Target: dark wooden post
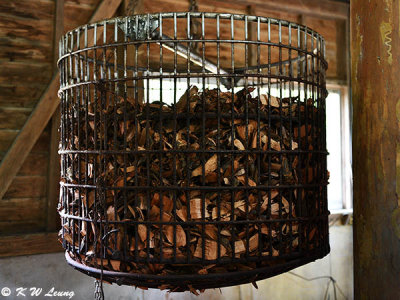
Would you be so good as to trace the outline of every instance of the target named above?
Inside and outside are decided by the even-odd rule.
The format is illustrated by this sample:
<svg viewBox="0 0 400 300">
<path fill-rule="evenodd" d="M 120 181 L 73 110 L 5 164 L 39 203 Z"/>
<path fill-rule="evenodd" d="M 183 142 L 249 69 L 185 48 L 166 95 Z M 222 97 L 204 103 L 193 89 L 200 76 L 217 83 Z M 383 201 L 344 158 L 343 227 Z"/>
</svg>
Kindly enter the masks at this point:
<svg viewBox="0 0 400 300">
<path fill-rule="evenodd" d="M 399 59 L 400 55 L 399 0 L 351 0 L 351 36 L 353 122 L 353 164 L 354 186 L 354 261 L 355 299 L 400 299 L 400 139 L 400 70 Z"/>
</svg>

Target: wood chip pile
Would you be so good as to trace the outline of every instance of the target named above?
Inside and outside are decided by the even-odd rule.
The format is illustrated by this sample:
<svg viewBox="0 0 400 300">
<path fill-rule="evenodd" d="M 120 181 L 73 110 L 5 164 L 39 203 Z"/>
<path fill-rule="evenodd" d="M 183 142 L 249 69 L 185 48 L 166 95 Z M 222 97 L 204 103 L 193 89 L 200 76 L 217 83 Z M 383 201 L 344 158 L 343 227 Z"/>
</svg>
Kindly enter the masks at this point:
<svg viewBox="0 0 400 300">
<path fill-rule="evenodd" d="M 297 98 L 280 99 L 268 95 L 254 96 L 252 87 L 235 92 L 220 92 L 216 89 L 200 91 L 194 85 L 173 105 L 158 103 L 138 103 L 134 99 L 118 97 L 104 88 L 97 91 L 97 105 L 70 105 L 64 123 L 70 133 L 64 150 L 90 150 L 89 153 L 66 153 L 63 183 L 87 185 L 78 187 L 63 187 L 59 208 L 61 215 L 67 214 L 103 222 L 101 226 L 97 223 L 73 220 L 66 217 L 60 234 L 68 243 L 75 259 L 86 265 L 96 267 L 100 265 L 101 244 L 105 246 L 104 270 L 148 274 L 205 274 L 248 270 L 286 261 L 285 255 L 317 247 L 323 233 L 314 223 L 301 223 L 298 217 L 321 215 L 322 187 L 300 189 L 287 186 L 321 183 L 322 169 L 319 155 L 312 153 L 299 154 L 298 150 L 318 150 L 322 133 L 316 120 L 321 115 L 311 100 L 299 103 Z M 164 285 L 159 287 L 173 289 L 177 287 Z M 261 261 L 263 257 L 275 258 Z M 102 153 L 90 152 L 101 149 Z"/>
</svg>

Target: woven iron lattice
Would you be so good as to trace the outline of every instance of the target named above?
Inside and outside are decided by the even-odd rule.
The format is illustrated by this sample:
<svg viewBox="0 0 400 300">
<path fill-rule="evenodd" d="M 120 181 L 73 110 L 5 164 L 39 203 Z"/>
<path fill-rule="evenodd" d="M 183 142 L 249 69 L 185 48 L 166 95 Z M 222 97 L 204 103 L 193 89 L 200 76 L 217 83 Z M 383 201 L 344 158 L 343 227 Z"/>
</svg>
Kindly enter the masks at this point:
<svg viewBox="0 0 400 300">
<path fill-rule="evenodd" d="M 286 21 L 262 17 L 227 14 L 190 12 L 137 15 L 107 20 L 83 26 L 69 32 L 61 39 L 59 65 L 61 76 L 59 95 L 61 100 L 61 184 L 59 210 L 62 221 L 61 237 L 68 262 L 82 272 L 107 281 L 144 287 L 166 288 L 176 291 L 203 289 L 252 282 L 281 273 L 324 256 L 329 252 L 325 126 L 326 68 L 324 39 L 317 33 L 306 27 Z M 196 33 L 191 32 L 193 20 L 198 25 Z"/>
</svg>

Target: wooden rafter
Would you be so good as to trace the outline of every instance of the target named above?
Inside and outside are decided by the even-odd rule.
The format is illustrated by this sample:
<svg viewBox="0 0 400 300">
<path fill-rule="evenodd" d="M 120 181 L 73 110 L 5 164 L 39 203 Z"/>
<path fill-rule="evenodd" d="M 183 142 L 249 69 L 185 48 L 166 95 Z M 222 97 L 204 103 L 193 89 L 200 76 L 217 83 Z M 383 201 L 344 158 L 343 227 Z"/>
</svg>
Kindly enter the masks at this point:
<svg viewBox="0 0 400 300">
<path fill-rule="evenodd" d="M 0 165 L 0 199 L 4 196 L 13 179 L 16 175 L 40 135 L 59 105 L 57 94 L 60 78 L 58 71 L 53 78 L 36 106 L 8 151 Z M 112 17 L 114 15 L 122 0 L 103 0 L 98 7 L 88 22 L 93 22 Z"/>
<path fill-rule="evenodd" d="M 46 228 L 49 232 L 57 230 L 58 218 L 56 210 L 57 201 L 59 190 L 59 183 L 58 185 L 60 170 L 60 158 L 58 154 L 58 147 L 60 135 L 58 130 L 60 125 L 60 107 L 58 106 L 51 120 L 51 129 L 49 155 L 49 160 L 47 182 L 47 209 Z M 57 71 L 58 49 L 59 51 L 58 42 L 64 32 L 64 0 L 56 0 L 56 10 L 54 24 L 53 60 L 55 72 Z"/>
<path fill-rule="evenodd" d="M 305 14 L 309 16 L 313 16 L 321 18 L 338 19 L 347 20 L 349 13 L 349 3 L 336 2 L 328 0 L 321 0 L 317 1 L 313 0 L 301 0 L 303 1 L 293 0 L 267 1 L 263 0 L 231 0 L 232 3 L 235 3 L 254 6 L 257 14 L 257 7 L 269 10 L 278 11 L 282 10 L 284 7 L 284 11 L 299 14 Z M 224 0 L 212 0 L 215 2 L 224 2 Z M 211 0 L 206 0 L 207 3 Z"/>
</svg>

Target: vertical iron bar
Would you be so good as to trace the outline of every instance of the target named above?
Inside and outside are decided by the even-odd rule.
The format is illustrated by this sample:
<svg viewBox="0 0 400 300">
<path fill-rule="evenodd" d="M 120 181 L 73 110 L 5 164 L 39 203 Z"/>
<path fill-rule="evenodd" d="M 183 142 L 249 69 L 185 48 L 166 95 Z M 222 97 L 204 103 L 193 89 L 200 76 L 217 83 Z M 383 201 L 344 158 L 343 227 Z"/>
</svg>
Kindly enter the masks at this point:
<svg viewBox="0 0 400 300">
<path fill-rule="evenodd" d="M 174 49 L 174 66 L 173 73 L 176 77 L 177 73 L 177 31 L 177 16 L 175 12 L 173 15 L 173 28 L 174 32 L 173 36 L 174 42 L 173 41 Z M 173 140 L 173 185 L 176 186 L 177 184 L 177 169 L 176 171 L 177 156 L 176 152 L 177 148 L 177 142 L 175 137 Z M 175 189 L 173 192 L 173 219 L 176 223 L 177 217 L 176 211 L 177 207 L 176 205 L 177 199 L 177 192 Z M 177 110 L 173 108 L 173 136 L 176 137 L 177 127 Z M 177 258 L 176 230 L 176 226 L 174 226 L 174 231 L 173 252 L 174 262 L 176 262 Z M 174 108 L 176 107 L 177 99 L 177 79 L 175 76 L 173 80 L 174 85 L 173 90 L 174 91 L 173 100 Z M 187 229 L 183 226 L 183 230 Z"/>
<path fill-rule="evenodd" d="M 123 143 L 124 147 L 123 158 L 124 165 L 123 170 L 123 175 L 124 187 L 128 186 L 127 185 L 127 147 L 128 149 L 127 142 L 127 104 L 128 100 L 127 81 L 127 47 L 126 42 L 127 44 L 128 39 L 126 34 L 123 35 L 123 40 L 125 44 L 123 46 L 123 78 L 124 78 L 123 83 Z M 127 191 L 125 188 L 123 191 L 123 219 L 127 218 L 128 209 L 127 205 Z M 123 256 L 125 260 L 127 256 L 127 245 L 126 234 L 123 234 Z M 128 30 L 128 17 L 123 18 L 123 24 L 125 32 L 129 31 Z M 124 222 L 124 233 L 128 232 L 127 231 L 127 226 Z M 115 206 L 115 211 L 117 208 Z"/>
<path fill-rule="evenodd" d="M 81 133 L 80 126 L 81 122 L 80 117 L 81 113 L 80 106 L 80 88 L 78 85 L 75 89 L 76 101 L 76 105 L 75 109 L 76 115 L 77 121 L 76 119 L 77 131 L 76 136 L 78 137 L 77 146 L 77 150 L 81 150 Z M 80 56 L 75 56 L 75 74 L 76 80 L 78 84 L 81 82 L 80 77 Z M 76 154 L 78 166 L 78 179 L 77 181 L 80 185 L 82 180 L 81 175 L 81 153 Z M 81 238 L 82 219 L 77 222 L 79 227 L 78 234 L 78 253 L 80 253 L 81 245 Z M 82 211 L 81 209 L 82 205 L 81 192 L 81 188 L 78 188 L 78 214 L 82 216 Z M 79 29 L 76 33 L 76 50 L 80 50 L 80 42 Z M 85 173 L 85 177 L 86 175 L 88 173 Z"/>
<path fill-rule="evenodd" d="M 138 88 L 139 80 L 135 79 L 134 87 L 135 91 L 135 103 L 134 112 L 135 120 L 134 118 L 135 128 L 135 132 L 134 141 L 135 145 L 134 147 L 135 153 L 134 157 L 135 163 L 135 172 L 137 172 L 138 168 L 139 154 L 137 153 L 138 149 L 139 122 L 138 120 L 139 108 L 139 103 L 138 105 L 139 99 L 138 100 L 139 94 Z M 134 249 L 134 261 L 138 261 L 139 257 L 138 249 L 139 243 L 138 225 L 136 225 L 134 231 L 135 235 L 134 240 L 135 240 Z M 139 77 L 138 66 L 139 62 L 138 61 L 138 51 L 139 45 L 135 44 L 135 64 L 134 77 L 137 78 Z M 139 190 L 135 189 L 135 195 L 134 206 L 137 211 L 138 205 L 138 191 Z M 134 18 L 136 28 L 138 28 L 139 20 L 138 14 Z M 138 187 L 138 176 L 134 175 L 135 181 L 135 186 Z M 135 31 L 135 39 L 137 39 L 137 31 Z M 140 212 L 136 211 L 136 215 Z"/>
<path fill-rule="evenodd" d="M 271 151 L 271 46 L 272 45 L 268 44 L 268 80 L 267 78 L 268 84 L 268 131 L 267 129 L 268 135 L 267 141 L 268 143 L 268 151 Z M 271 213 L 272 202 L 271 195 L 271 189 L 272 188 L 268 188 L 267 192 L 268 198 L 267 210 L 268 214 L 267 219 L 271 219 L 272 214 Z M 269 255 L 273 257 L 272 234 L 272 223 L 268 224 L 269 244 Z M 270 152 L 268 155 L 268 176 L 267 185 L 270 187 L 271 183 L 271 159 L 272 154 Z M 268 43 L 271 43 L 271 21 L 272 20 L 268 19 Z"/>
<path fill-rule="evenodd" d="M 88 114 L 89 106 L 89 99 L 90 95 L 89 90 L 89 85 L 84 85 L 84 103 L 85 109 L 84 107 L 85 115 L 85 139 L 86 147 L 89 148 L 89 118 Z M 84 76 L 83 80 L 86 82 L 90 80 L 89 77 L 88 51 L 87 49 L 88 45 L 88 28 L 87 24 L 84 28 L 84 49 L 86 49 L 84 53 Z M 89 194 L 88 189 L 85 189 L 85 196 L 87 204 L 85 208 L 85 216 L 88 217 L 89 215 Z M 85 153 L 85 171 L 87 175 L 88 169 L 89 157 L 88 153 Z M 88 251 L 89 245 L 89 241 L 87 241 L 85 250 Z M 85 185 L 89 184 L 88 183 L 88 179 L 86 174 L 85 179 Z M 93 224 L 91 221 L 89 224 Z M 89 226 L 87 226 L 88 231 Z"/>
<path fill-rule="evenodd" d="M 74 135 L 74 109 L 73 105 L 74 101 L 74 88 L 69 88 L 70 95 L 68 101 L 70 120 L 69 128 L 70 132 L 71 150 L 75 150 Z M 72 55 L 69 55 L 69 69 L 70 83 L 71 85 L 75 83 L 74 81 L 73 64 L 73 59 Z M 76 250 L 75 247 L 75 219 L 70 219 L 71 226 L 72 230 L 71 234 L 72 236 L 72 243 L 71 247 L 72 247 L 74 254 Z M 72 178 L 76 179 L 75 160 L 72 158 L 70 158 L 70 169 L 72 176 Z M 69 48 L 70 53 L 73 52 L 73 48 L 74 42 L 73 35 L 72 31 L 68 34 L 70 43 Z M 75 194 L 75 187 L 70 187 L 71 195 L 71 202 L 75 201 L 74 200 Z M 73 208 L 69 206 L 69 211 L 73 213 Z"/>
<path fill-rule="evenodd" d="M 186 77 L 187 83 L 187 94 L 186 92 L 187 112 L 186 122 L 187 130 L 187 143 L 186 147 L 188 151 L 190 148 L 190 117 L 191 113 L 190 108 L 190 100 L 189 95 L 191 74 L 190 69 L 190 49 L 191 43 L 189 42 L 187 46 L 187 79 Z M 190 193 L 186 189 L 187 213 L 187 220 L 191 222 L 190 203 L 190 196 L 189 198 Z M 187 19 L 187 33 L 186 37 L 189 41 L 190 37 L 190 13 L 187 13 L 186 17 Z M 191 259 L 190 247 L 190 243 L 187 243 L 187 263 L 190 263 Z M 191 169 L 187 168 L 186 173 L 187 180 L 186 185 L 188 188 L 190 185 L 190 170 Z M 202 238 L 202 256 L 204 259 L 204 243 L 206 242 Z M 191 241 L 190 228 L 187 232 L 188 236 L 187 237 L 187 241 Z M 186 166 L 190 166 L 189 162 L 188 155 L 186 155 Z"/>
<path fill-rule="evenodd" d="M 220 118 L 221 110 L 221 106 L 220 92 L 221 82 L 219 76 L 216 78 L 217 86 L 217 151 L 221 149 L 220 141 L 221 127 L 221 116 Z M 217 75 L 221 75 L 220 74 L 220 41 L 219 43 L 220 37 L 220 17 L 221 16 L 217 15 L 216 26 L 217 48 Z M 221 256 L 221 230 L 220 223 L 218 223 L 217 244 L 217 259 L 220 260 Z M 218 186 L 221 186 L 221 177 L 220 173 L 221 167 L 221 154 L 217 153 L 217 174 Z M 217 221 L 220 222 L 221 218 L 221 192 L 222 191 L 218 190 L 217 201 Z"/>
<path fill-rule="evenodd" d="M 117 117 L 117 111 L 119 106 L 121 102 L 119 97 L 118 81 L 114 81 L 114 90 L 113 94 L 114 102 L 114 145 L 118 145 L 117 136 L 117 132 L 119 125 Z M 118 55 L 117 46 L 113 46 L 113 56 L 114 60 L 113 71 L 113 76 L 114 80 L 119 79 L 118 72 Z M 121 196 L 120 195 L 123 191 L 119 188 L 114 191 L 114 217 L 113 215 L 114 220 L 117 220 L 117 202 L 118 200 L 117 195 Z M 114 43 L 118 43 L 118 20 L 114 20 Z M 118 180 L 117 156 L 114 162 L 114 181 Z M 118 246 L 118 239 L 117 234 L 114 234 L 114 251 L 119 251 Z M 112 223 L 115 230 L 116 223 Z"/>
<path fill-rule="evenodd" d="M 304 54 L 305 58 L 304 63 L 304 80 L 305 78 L 304 87 L 304 104 L 305 108 L 304 112 L 305 116 L 304 121 L 305 119 L 305 129 L 306 135 L 305 144 L 307 152 L 305 162 L 305 174 L 306 184 L 308 184 L 309 164 L 309 159 L 310 155 L 308 151 L 309 151 L 309 143 L 308 139 L 309 135 L 308 120 L 308 104 L 307 106 L 308 98 L 308 86 L 307 82 L 308 78 L 308 69 L 307 48 L 308 50 L 307 41 L 307 32 L 308 30 L 306 26 L 304 29 Z M 306 250 L 309 251 L 310 247 L 309 242 L 310 226 L 310 222 L 307 222 L 306 231 L 306 240 L 305 238 L 306 246 Z M 306 208 L 306 215 L 309 219 L 310 216 L 309 207 L 309 198 L 310 188 L 308 188 L 306 194 L 305 202 Z"/>
<path fill-rule="evenodd" d="M 105 20 L 102 25 L 103 35 L 103 44 L 102 53 L 103 53 L 102 57 L 103 63 L 101 67 L 101 77 L 102 83 L 101 100 L 102 110 L 108 110 L 109 103 L 107 97 L 107 87 L 105 81 L 107 77 L 106 62 L 106 54 L 107 46 L 106 48 L 107 38 L 106 34 L 107 30 L 107 23 Z M 105 151 L 109 150 L 108 147 L 108 116 L 104 114 L 101 117 L 104 128 L 104 142 L 103 147 Z M 107 170 L 108 161 L 109 155 L 105 153 L 103 160 L 104 160 L 103 165 L 101 169 L 104 174 L 106 174 Z M 106 195 L 104 195 L 103 215 L 107 216 L 107 208 L 105 204 L 107 202 Z M 104 232 L 108 233 L 109 229 L 108 218 L 106 216 L 105 222 Z M 108 237 L 104 242 L 104 248 L 106 249 L 108 246 Z"/>
<path fill-rule="evenodd" d="M 163 156 L 162 152 L 163 150 L 162 119 L 162 115 L 163 97 L 162 93 L 163 87 L 162 88 L 163 74 L 163 51 L 162 42 L 160 42 L 160 46 L 159 53 L 160 57 L 159 66 L 160 88 L 160 93 L 159 120 L 160 124 L 159 125 L 160 150 L 159 159 L 159 168 L 160 190 L 160 222 L 164 221 L 163 220 L 163 197 L 164 191 L 160 188 L 163 186 L 162 171 L 162 166 Z M 163 233 L 162 235 L 163 227 L 163 222 L 160 225 L 160 263 L 163 259 Z M 159 14 L 159 21 L 160 39 L 162 39 L 163 31 L 162 16 L 163 15 Z M 173 226 L 174 235 L 174 239 L 173 243 L 176 244 L 176 226 Z"/>
<path fill-rule="evenodd" d="M 249 125 L 248 114 L 248 78 L 249 77 L 245 76 L 245 88 L 244 86 L 245 94 L 245 135 L 245 149 L 249 151 L 249 133 L 248 129 Z M 249 154 L 245 154 L 245 186 L 249 188 Z M 249 192 L 247 188 L 245 191 L 245 219 L 249 222 Z M 246 232 L 246 252 L 245 254 L 247 259 L 249 256 L 249 246 L 250 248 L 249 241 L 250 241 L 249 234 L 249 224 L 247 221 L 245 230 Z M 248 42 L 248 20 L 246 15 L 245 18 L 244 23 L 245 37 L 245 41 Z M 245 43 L 245 69 L 248 70 L 248 43 Z"/>
<path fill-rule="evenodd" d="M 149 113 L 150 95 L 150 81 L 149 77 L 150 71 L 150 45 L 149 40 L 151 39 L 150 26 L 147 26 L 146 31 L 147 35 L 147 39 L 146 43 L 147 47 L 147 60 L 146 73 L 147 77 L 146 88 L 146 135 L 145 149 L 150 149 L 150 117 Z M 146 237 L 147 241 L 146 254 L 146 262 L 149 262 L 150 256 L 150 228 L 149 224 L 146 224 Z M 147 183 L 147 185 L 151 187 L 150 172 L 150 155 L 148 152 L 146 155 Z M 150 191 L 146 189 L 146 194 L 147 206 L 149 209 L 150 205 Z M 147 14 L 146 19 L 147 17 L 147 24 L 150 24 L 150 14 Z M 150 216 L 148 213 L 147 217 L 147 221 L 150 221 Z M 162 201 L 162 196 L 160 196 L 160 201 Z"/>
<path fill-rule="evenodd" d="M 235 102 L 234 91 L 234 77 L 229 77 L 226 79 L 231 81 L 231 134 L 230 138 L 231 148 L 230 159 L 231 157 L 231 179 L 230 184 L 233 185 L 234 183 L 234 175 L 235 171 L 234 164 L 235 159 L 234 144 L 234 122 L 235 116 L 234 106 Z M 234 19 L 232 14 L 229 20 L 230 20 L 231 56 L 231 74 L 235 74 L 235 70 L 234 47 Z M 235 243 L 236 237 L 235 239 L 236 224 L 233 224 L 231 228 L 232 240 L 231 238 L 232 256 L 232 260 L 235 260 L 236 256 L 235 252 Z M 233 221 L 234 219 L 234 213 L 235 193 L 232 189 L 230 193 L 231 195 L 231 207 L 230 220 Z"/>
<path fill-rule="evenodd" d="M 278 156 L 281 167 L 283 163 L 283 156 L 282 151 L 285 147 L 283 135 L 283 120 L 282 109 L 283 95 L 283 91 L 282 87 L 283 83 L 282 77 L 279 80 L 279 100 L 280 98 L 279 105 L 279 137 L 280 151 L 278 151 Z M 278 28 L 279 44 L 278 48 L 279 52 L 279 76 L 284 76 L 283 75 L 282 68 L 282 25 L 281 21 L 278 21 Z M 283 224 L 281 221 L 278 225 L 279 231 L 279 255 L 281 255 L 283 239 Z M 282 214 L 283 206 L 283 190 L 281 190 L 278 196 L 279 204 L 279 219 L 283 218 Z M 283 182 L 283 174 L 282 169 L 279 173 L 279 182 Z"/>
<path fill-rule="evenodd" d="M 292 98 L 293 80 L 292 56 L 292 30 L 291 23 L 289 23 L 288 30 L 288 42 L 289 46 L 288 53 L 288 59 L 289 63 L 288 70 L 288 75 L 290 79 L 289 84 L 289 106 L 288 110 L 289 120 L 289 145 L 291 152 L 293 149 L 293 132 L 292 119 Z M 293 250 L 293 221 L 289 221 L 287 225 L 289 228 L 289 238 L 290 240 L 289 247 L 290 254 Z M 293 219 L 293 195 L 294 189 L 289 189 L 289 219 Z M 293 175 L 292 165 L 293 161 L 293 156 L 289 154 L 287 158 L 288 160 L 288 164 L 292 177 Z"/>
<path fill-rule="evenodd" d="M 299 24 L 297 27 L 297 50 L 298 48 L 297 54 L 299 59 L 297 65 L 298 94 L 297 117 L 297 122 L 298 126 L 297 128 L 298 142 L 297 140 L 298 145 L 298 149 L 304 150 L 301 141 L 301 129 L 303 125 L 301 119 L 301 107 L 302 103 L 301 99 L 302 95 L 301 94 L 302 66 L 301 57 L 302 59 L 301 44 L 301 27 Z M 299 213 L 300 217 L 305 218 L 304 209 L 304 204 L 303 193 L 304 189 L 301 187 L 297 189 L 297 204 L 299 207 Z M 303 184 L 302 173 L 302 152 L 298 152 L 297 159 L 298 157 L 298 181 L 300 184 L 300 186 Z M 302 220 L 299 224 L 299 244 L 300 252 L 303 252 L 303 231 L 305 227 Z"/>
<path fill-rule="evenodd" d="M 261 142 L 261 136 L 260 129 L 261 131 L 260 110 L 260 104 L 261 100 L 260 87 L 261 83 L 259 75 L 257 78 L 257 147 L 257 151 L 262 151 Z M 260 17 L 257 17 L 257 73 L 261 75 L 260 60 L 261 51 L 260 46 Z M 257 186 L 262 185 L 260 177 L 261 177 L 261 160 L 262 154 L 260 152 L 256 154 L 257 162 L 257 170 L 258 168 L 257 176 L 257 180 L 256 182 Z M 259 252 L 258 255 L 260 259 L 262 255 L 262 242 L 261 227 L 265 224 L 259 224 L 258 229 L 258 250 Z M 261 219 L 261 203 L 262 199 L 261 195 L 261 191 L 259 188 L 257 191 L 257 215 L 258 219 Z"/>
<path fill-rule="evenodd" d="M 202 153 L 201 157 L 202 173 L 202 185 L 204 186 L 206 185 L 205 178 L 205 157 L 204 153 L 206 149 L 206 145 L 205 138 L 206 140 L 205 123 L 206 118 L 205 107 L 205 71 L 206 73 L 205 66 L 205 43 L 203 42 L 201 43 L 202 53 L 202 72 L 201 70 L 202 78 L 202 85 L 203 91 L 201 95 L 202 107 L 202 124 L 201 145 Z M 205 208 L 206 204 L 205 197 L 205 193 L 203 190 L 201 196 L 202 205 L 201 210 L 202 222 L 202 232 L 201 232 L 203 244 L 203 254 L 205 251 L 205 223 L 206 219 L 205 218 Z M 201 19 L 201 31 L 202 29 L 201 36 L 202 40 L 204 40 L 204 15 L 202 12 Z M 204 254 L 203 255 L 202 263 L 204 263 Z"/>
</svg>

